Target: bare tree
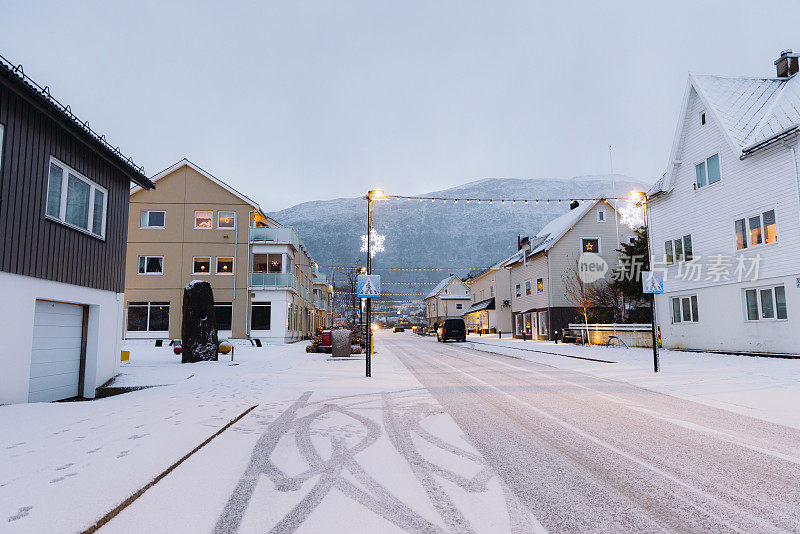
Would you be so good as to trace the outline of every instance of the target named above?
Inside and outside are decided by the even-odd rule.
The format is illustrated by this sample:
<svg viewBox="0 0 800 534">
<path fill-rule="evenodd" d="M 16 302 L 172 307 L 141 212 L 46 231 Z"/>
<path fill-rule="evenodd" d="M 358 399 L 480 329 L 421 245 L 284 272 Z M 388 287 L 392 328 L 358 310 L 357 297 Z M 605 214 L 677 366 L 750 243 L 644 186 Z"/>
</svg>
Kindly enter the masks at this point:
<svg viewBox="0 0 800 534">
<path fill-rule="evenodd" d="M 587 342 L 591 345 L 589 334 L 588 322 L 589 313 L 595 301 L 595 289 L 592 284 L 585 283 L 580 273 L 578 259 L 576 258 L 574 263 L 562 273 L 562 280 L 564 285 L 565 295 L 565 299 L 581 311 L 584 320 Z"/>
</svg>

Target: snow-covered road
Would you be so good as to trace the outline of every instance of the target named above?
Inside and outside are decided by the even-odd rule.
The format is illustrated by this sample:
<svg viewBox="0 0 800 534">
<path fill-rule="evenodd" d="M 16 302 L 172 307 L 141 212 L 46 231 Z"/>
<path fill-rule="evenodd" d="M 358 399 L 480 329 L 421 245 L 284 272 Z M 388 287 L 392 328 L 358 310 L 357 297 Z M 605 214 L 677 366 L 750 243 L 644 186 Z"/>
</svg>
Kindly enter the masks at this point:
<svg viewBox="0 0 800 534">
<path fill-rule="evenodd" d="M 461 344 L 440 345 L 429 339 L 398 337 L 385 342 L 450 414 L 492 469 L 548 531 L 629 531 L 736 532 L 800 531 L 800 431 L 626 384 L 528 361 L 476 351 Z"/>
</svg>

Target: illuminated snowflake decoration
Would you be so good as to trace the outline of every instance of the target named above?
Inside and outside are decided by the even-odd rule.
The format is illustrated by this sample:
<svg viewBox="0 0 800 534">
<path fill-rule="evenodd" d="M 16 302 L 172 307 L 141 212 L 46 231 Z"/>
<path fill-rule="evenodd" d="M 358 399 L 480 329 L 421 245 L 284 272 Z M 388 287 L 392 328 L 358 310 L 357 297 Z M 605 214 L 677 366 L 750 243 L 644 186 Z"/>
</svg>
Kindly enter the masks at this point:
<svg viewBox="0 0 800 534">
<path fill-rule="evenodd" d="M 370 231 L 371 239 L 370 256 L 374 257 L 376 253 L 381 252 L 385 252 L 385 248 L 384 243 L 386 236 L 377 233 L 374 228 Z M 362 243 L 361 247 L 360 252 L 367 252 L 368 247 L 366 235 L 362 235 L 361 238 Z"/>
<path fill-rule="evenodd" d="M 644 218 L 644 211 L 641 203 L 629 200 L 625 205 L 619 209 L 620 218 L 620 222 L 634 230 L 636 230 L 644 226 L 645 223 Z"/>
</svg>

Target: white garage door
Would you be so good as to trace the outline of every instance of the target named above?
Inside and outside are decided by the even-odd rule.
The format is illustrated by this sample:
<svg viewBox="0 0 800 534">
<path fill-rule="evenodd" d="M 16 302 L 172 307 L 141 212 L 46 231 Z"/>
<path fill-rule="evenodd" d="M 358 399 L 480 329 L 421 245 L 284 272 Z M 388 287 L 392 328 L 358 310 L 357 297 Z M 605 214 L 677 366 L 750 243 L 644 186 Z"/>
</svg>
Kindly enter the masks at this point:
<svg viewBox="0 0 800 534">
<path fill-rule="evenodd" d="M 45 301 L 37 301 L 35 306 L 34 329 L 28 402 L 53 401 L 77 396 L 79 392 L 81 349 L 84 307 L 77 305 Z"/>
</svg>

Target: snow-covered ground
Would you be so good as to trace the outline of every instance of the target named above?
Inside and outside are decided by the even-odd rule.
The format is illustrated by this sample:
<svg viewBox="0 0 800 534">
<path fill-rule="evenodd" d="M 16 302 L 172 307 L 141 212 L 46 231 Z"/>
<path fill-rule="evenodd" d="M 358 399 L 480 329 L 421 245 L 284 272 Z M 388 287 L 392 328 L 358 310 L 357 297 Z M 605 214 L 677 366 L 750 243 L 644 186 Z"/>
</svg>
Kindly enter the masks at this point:
<svg viewBox="0 0 800 534">
<path fill-rule="evenodd" d="M 495 335 L 469 335 L 468 344 L 473 348 L 517 357 L 558 367 L 587 373 L 604 378 L 624 381 L 638 386 L 758 418 L 763 420 L 800 428 L 800 412 L 797 408 L 800 397 L 800 359 L 787 359 L 664 350 L 660 351 L 661 371 L 654 374 L 652 349 L 596 346 L 584 346 L 543 341 L 524 341 L 507 337 L 500 339 Z M 549 354 L 553 353 L 616 362 L 608 363 Z"/>
<path fill-rule="evenodd" d="M 364 360 L 332 361 L 328 355 L 305 353 L 305 343 L 258 348 L 236 344 L 234 365 L 229 361 L 182 364 L 169 348 L 156 348 L 146 341 L 130 341 L 131 362 L 124 364 L 115 386 L 161 385 L 91 402 L 10 405 L 0 407 L 0 451 L 0 532 L 77 532 L 85 529 L 246 409 L 258 403 L 257 408 L 198 452 L 101 529 L 110 532 L 201 532 L 262 531 L 302 524 L 302 530 L 334 532 L 456 529 L 462 519 L 486 532 L 509 530 L 505 491 L 450 417 L 402 364 L 386 350 L 373 358 L 373 379 L 364 379 Z M 511 510 L 524 515 L 518 506 L 508 503 Z M 444 479 L 429 476 L 434 468 Z"/>
</svg>

